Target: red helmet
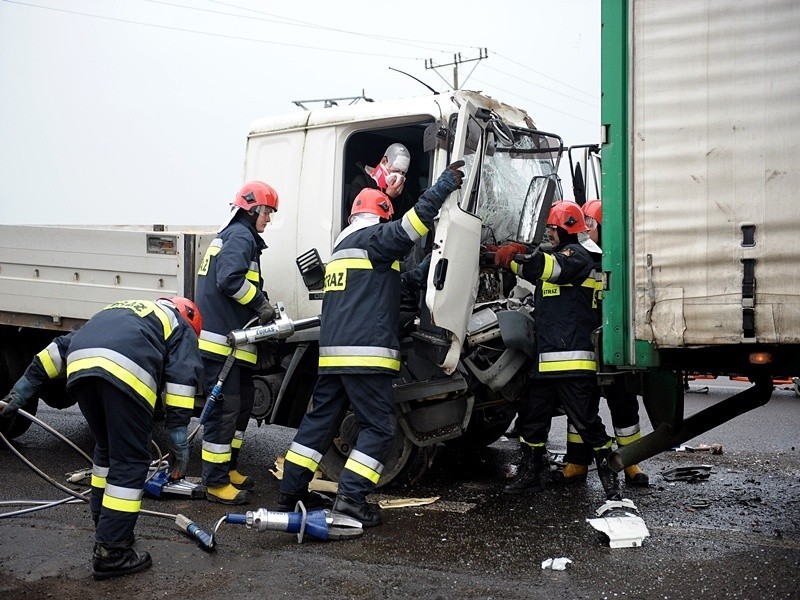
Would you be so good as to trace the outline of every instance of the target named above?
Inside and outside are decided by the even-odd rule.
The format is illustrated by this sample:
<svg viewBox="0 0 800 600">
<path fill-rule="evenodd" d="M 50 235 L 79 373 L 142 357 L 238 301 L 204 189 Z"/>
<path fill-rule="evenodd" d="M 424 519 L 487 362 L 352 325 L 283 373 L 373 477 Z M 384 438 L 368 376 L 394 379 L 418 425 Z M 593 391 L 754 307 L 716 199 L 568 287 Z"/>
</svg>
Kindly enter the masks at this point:
<svg viewBox="0 0 800 600">
<path fill-rule="evenodd" d="M 352 222 L 352 217 L 358 214 L 367 213 L 376 215 L 385 220 L 389 220 L 394 213 L 392 202 L 387 195 L 378 190 L 370 188 L 364 188 L 359 193 L 354 200 L 351 209 L 350 219 Z"/>
<path fill-rule="evenodd" d="M 168 298 L 161 298 L 158 300 L 165 300 L 173 304 L 178 311 L 199 337 L 202 328 L 202 316 L 198 307 L 189 298 L 175 296 Z"/>
<path fill-rule="evenodd" d="M 277 213 L 279 201 L 278 195 L 274 188 L 264 182 L 258 181 L 251 181 L 244 184 L 237 194 L 234 200 L 231 204 L 236 207 L 249 211 L 258 206 L 266 206 L 271 208 Z"/>
<path fill-rule="evenodd" d="M 597 199 L 593 199 L 588 201 L 583 205 L 582 210 L 585 217 L 589 217 L 595 220 L 598 225 L 602 225 L 602 205 L 601 200 Z"/>
<path fill-rule="evenodd" d="M 547 225 L 560 227 L 571 234 L 575 234 L 587 231 L 583 213 L 580 206 L 575 201 L 560 201 L 553 204 L 548 215 Z"/>
</svg>

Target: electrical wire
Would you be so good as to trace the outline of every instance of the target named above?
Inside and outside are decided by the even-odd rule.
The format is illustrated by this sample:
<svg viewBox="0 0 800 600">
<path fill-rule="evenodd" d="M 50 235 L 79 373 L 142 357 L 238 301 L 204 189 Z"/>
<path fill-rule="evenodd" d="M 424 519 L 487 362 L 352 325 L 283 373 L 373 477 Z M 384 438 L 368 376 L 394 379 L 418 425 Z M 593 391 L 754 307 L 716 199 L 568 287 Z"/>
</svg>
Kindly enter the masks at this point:
<svg viewBox="0 0 800 600">
<path fill-rule="evenodd" d="M 44 6 L 16 0 L 0 0 L 5 3 L 19 5 L 62 13 L 95 18 L 115 22 L 139 25 L 148 27 L 219 38 L 223 38 L 269 45 L 340 53 L 374 57 L 391 58 L 401 60 L 422 60 L 405 56 L 354 51 L 337 48 L 312 46 L 272 41 L 242 36 L 238 36 L 157 24 L 134 20 L 107 16 L 83 12 Z"/>
<path fill-rule="evenodd" d="M 575 101 L 597 108 L 599 105 L 599 98 L 595 97 L 593 101 L 584 100 L 567 94 L 559 90 L 547 87 L 531 81 L 521 79 L 514 75 L 488 65 L 484 65 L 482 68 L 490 70 L 515 79 L 516 81 L 529 84 L 529 85 L 537 87 L 550 92 L 555 93 Z"/>
<path fill-rule="evenodd" d="M 472 78 L 476 82 L 505 93 L 527 101 L 542 107 L 564 115 L 591 124 L 595 125 L 600 121 L 593 121 L 565 111 L 556 108 L 539 102 L 502 88 L 495 85 L 476 78 Z"/>
<path fill-rule="evenodd" d="M 348 30 L 318 24 L 311 22 L 294 19 L 258 10 L 235 5 L 230 3 L 209 1 L 226 6 L 255 13 L 264 16 L 258 17 L 237 14 L 224 11 L 188 6 L 162 0 L 141 0 L 150 3 L 196 11 L 264 22 L 293 27 L 299 27 L 344 34 L 373 40 L 377 40 L 429 51 L 449 54 L 453 52 L 451 44 L 438 43 L 438 45 L 446 46 L 449 50 L 443 50 L 420 45 L 418 44 L 437 44 L 437 43 L 424 40 L 416 40 Z"/>
<path fill-rule="evenodd" d="M 571 85 L 563 81 L 545 74 L 527 65 L 526 65 L 497 52 L 494 52 L 495 55 L 514 64 L 564 86 L 586 95 L 593 98 L 596 98 L 596 94 L 586 91 Z"/>
</svg>

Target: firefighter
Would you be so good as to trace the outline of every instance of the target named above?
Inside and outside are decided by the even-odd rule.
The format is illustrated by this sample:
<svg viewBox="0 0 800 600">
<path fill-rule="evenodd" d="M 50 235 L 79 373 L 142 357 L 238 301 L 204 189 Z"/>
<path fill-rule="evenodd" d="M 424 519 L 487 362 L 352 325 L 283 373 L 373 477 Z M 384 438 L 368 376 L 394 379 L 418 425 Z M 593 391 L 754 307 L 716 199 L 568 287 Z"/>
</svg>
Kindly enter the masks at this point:
<svg viewBox="0 0 800 600">
<path fill-rule="evenodd" d="M 365 166 L 358 162 L 359 174 L 351 181 L 348 198 L 351 209 L 356 196 L 364 189 L 376 189 L 385 193 L 391 200 L 394 210 L 394 219 L 400 219 L 414 204 L 414 199 L 405 187 L 406 178 L 409 168 L 411 159 L 409 150 L 402 143 L 393 143 L 387 147 L 381 160 L 375 167 Z"/>
<path fill-rule="evenodd" d="M 626 390 L 625 383 L 621 377 L 614 377 L 611 383 L 602 387 L 602 394 L 606 399 L 611 415 L 615 437 L 619 447 L 632 443 L 641 437 L 637 395 Z M 567 447 L 564 466 L 552 473 L 552 480 L 557 483 L 569 483 L 585 480 L 591 460 L 591 448 L 582 443 L 582 439 L 572 423 L 568 422 Z M 582 208 L 588 232 L 588 240 L 581 241 L 585 248 L 589 244 L 601 244 L 602 206 L 600 199 L 586 201 Z M 624 469 L 626 484 L 645 487 L 649 485 L 649 476 L 635 463 Z M 602 288 L 602 273 L 599 255 L 595 267 L 595 280 L 598 287 L 596 295 L 598 302 L 597 310 L 599 311 Z M 609 373 L 610 367 L 605 365 L 604 370 Z"/>
<path fill-rule="evenodd" d="M 170 446 L 171 479 L 180 479 L 185 472 L 189 457 L 187 427 L 193 411 L 195 394 L 202 383 L 202 363 L 197 346 L 197 337 L 202 325 L 201 311 L 189 300 L 180 296 L 156 301 L 134 300 L 117 302 L 104 308 L 78 330 L 59 337 L 38 353 L 6 398 L 2 416 L 7 417 L 37 398 L 41 386 L 49 380 L 66 375 L 66 390 L 76 400 L 95 438 L 91 484 L 90 510 L 95 524 L 95 538 L 92 575 L 97 580 L 134 573 L 151 567 L 150 553 L 133 550 L 134 532 L 149 466 L 154 407 L 159 394 L 163 389 Z"/>
<path fill-rule="evenodd" d="M 579 242 L 578 234 L 587 231 L 580 205 L 574 202 L 561 200 L 552 206 L 547 219 L 547 233 L 553 248 L 552 253 L 534 252 L 530 262 L 517 263 L 514 255 L 528 253 L 528 246 L 512 242 L 503 246 L 495 253 L 495 264 L 509 268 L 517 275 L 535 284 L 534 304 L 538 353 L 538 366 L 531 375 L 519 413 L 521 464 L 515 479 L 502 489 L 505 493 L 514 494 L 539 491 L 544 487 L 549 464 L 545 446 L 554 410 L 560 405 L 584 440 L 593 448 L 598 474 L 608 499 L 621 499 L 616 473 L 607 465 L 612 443 L 599 416 L 599 397 L 596 380 L 597 360 L 595 355 L 592 334 L 599 324 L 596 311 L 593 307 L 595 284 L 591 275 L 595 260 Z"/>
<path fill-rule="evenodd" d="M 350 406 L 359 425 L 357 438 L 339 479 L 338 493 L 331 510 L 358 519 L 365 528 L 381 524 L 380 509 L 366 502 L 366 497 L 378 484 L 396 429 L 392 382 L 400 368 L 400 347 L 397 333 L 400 308 L 401 282 L 399 262 L 429 230 L 442 204 L 449 194 L 461 186 L 463 160 L 450 165 L 401 220 L 389 222 L 393 212 L 391 200 L 379 190 L 364 189 L 354 201 L 349 223 L 336 240 L 331 258 L 326 267 L 319 347 L 318 379 L 313 394 L 311 410 L 305 415 L 286 455 L 278 505 L 279 510 L 292 510 L 298 500 L 309 501 L 308 485 Z"/>
<path fill-rule="evenodd" d="M 239 190 L 233 201 L 230 216 L 208 248 L 198 272 L 196 302 L 205 316 L 199 343 L 205 369 L 206 390 L 211 390 L 218 379 L 224 361 L 233 350 L 226 335 L 233 330 L 242 328 L 255 318 L 262 325 L 275 319 L 275 311 L 264 291 L 260 267 L 260 254 L 267 247 L 261 236 L 278 206 L 278 194 L 270 185 L 259 181 L 249 181 Z M 202 477 L 208 501 L 236 505 L 248 503 L 254 485 L 251 478 L 240 473 L 238 465 L 245 432 L 254 402 L 253 370 L 257 363 L 257 350 L 255 344 L 235 348 L 235 361 L 224 382 L 222 392 L 205 424 L 202 445 Z"/>
</svg>

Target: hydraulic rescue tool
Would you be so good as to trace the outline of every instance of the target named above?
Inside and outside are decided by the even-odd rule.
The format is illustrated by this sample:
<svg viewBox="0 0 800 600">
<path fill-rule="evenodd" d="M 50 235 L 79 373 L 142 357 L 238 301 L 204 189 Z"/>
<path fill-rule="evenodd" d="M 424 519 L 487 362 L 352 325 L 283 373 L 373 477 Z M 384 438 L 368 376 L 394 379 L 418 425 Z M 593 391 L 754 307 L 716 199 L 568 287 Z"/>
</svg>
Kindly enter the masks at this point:
<svg viewBox="0 0 800 600">
<path fill-rule="evenodd" d="M 272 511 L 262 508 L 244 513 L 227 513 L 224 518 L 224 522 L 234 524 L 244 524 L 249 529 L 254 529 L 259 532 L 270 531 L 277 531 L 297 534 L 298 543 L 302 543 L 304 536 L 312 537 L 323 541 L 332 540 L 352 539 L 362 535 L 363 531 L 361 522 L 348 516 L 332 512 L 326 509 L 307 512 L 302 502 L 298 502 L 295 512 L 284 512 Z"/>
<path fill-rule="evenodd" d="M 170 476 L 170 470 L 169 465 L 162 462 L 159 467 L 151 467 L 149 474 L 144 486 L 145 492 L 157 498 L 161 498 L 164 495 L 168 495 L 188 496 L 192 498 L 204 498 L 204 490 L 199 484 L 191 482 L 183 478 L 175 480 Z"/>
<path fill-rule="evenodd" d="M 244 345 L 271 340 L 282 340 L 291 337 L 295 332 L 316 327 L 321 323 L 318 316 L 294 321 L 287 316 L 284 304 L 279 301 L 276 305 L 276 318 L 271 323 L 254 327 L 248 327 L 231 331 L 226 338 L 234 348 Z M 217 382 L 212 389 L 201 412 L 199 420 L 201 426 L 205 423 L 222 391 L 225 380 L 235 360 L 235 352 L 231 352 L 226 359 L 220 372 Z M 190 437 L 194 437 L 197 431 L 195 428 Z"/>
</svg>

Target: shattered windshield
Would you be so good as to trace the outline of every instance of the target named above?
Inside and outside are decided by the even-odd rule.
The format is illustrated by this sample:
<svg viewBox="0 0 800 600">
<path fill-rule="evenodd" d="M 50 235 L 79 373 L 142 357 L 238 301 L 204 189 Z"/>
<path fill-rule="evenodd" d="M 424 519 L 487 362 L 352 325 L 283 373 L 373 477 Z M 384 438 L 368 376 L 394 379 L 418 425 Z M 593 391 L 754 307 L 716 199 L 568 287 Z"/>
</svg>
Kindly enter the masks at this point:
<svg viewBox="0 0 800 600">
<path fill-rule="evenodd" d="M 477 213 L 483 223 L 481 244 L 499 244 L 516 237 L 521 222 L 532 223 L 538 215 L 523 215 L 523 208 L 530 211 L 541 204 L 531 197 L 526 204 L 526 197 L 542 195 L 546 186 L 541 183 L 556 176 L 562 145 L 559 136 L 530 130 L 512 128 L 514 136 L 513 147 L 495 147 L 486 153 L 482 167 Z"/>
</svg>

